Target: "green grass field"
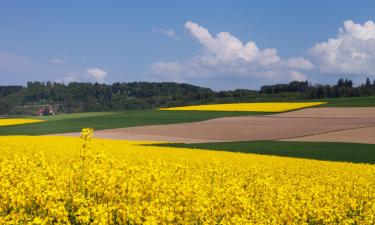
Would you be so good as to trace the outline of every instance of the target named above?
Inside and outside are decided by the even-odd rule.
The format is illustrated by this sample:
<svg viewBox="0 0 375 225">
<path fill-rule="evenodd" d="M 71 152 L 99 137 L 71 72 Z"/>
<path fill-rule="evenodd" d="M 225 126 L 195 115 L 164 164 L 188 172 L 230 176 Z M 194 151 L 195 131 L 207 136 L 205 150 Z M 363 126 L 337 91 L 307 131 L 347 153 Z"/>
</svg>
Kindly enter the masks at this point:
<svg viewBox="0 0 375 225">
<path fill-rule="evenodd" d="M 47 122 L 0 127 L 0 135 L 39 135 L 72 132 L 79 132 L 82 128 L 89 127 L 99 130 L 104 129 L 130 127 L 148 125 L 170 124 L 201 121 L 211 119 L 232 116 L 255 115 L 263 115 L 269 113 L 237 112 L 204 112 L 198 111 L 194 112 L 180 111 L 168 111 L 146 110 L 138 110 L 136 111 L 115 112 L 91 113 L 87 113 L 65 114 L 53 116 L 37 117 L 33 117 L 40 119 L 47 120 Z"/>
<path fill-rule="evenodd" d="M 329 103 L 317 107 L 375 107 L 375 96 L 370 96 L 368 97 L 360 97 L 340 98 L 329 98 L 325 99 L 309 100 L 310 101 L 324 101 Z"/>
<path fill-rule="evenodd" d="M 78 132 L 84 127 L 92 127 L 97 130 L 115 128 L 130 127 L 147 125 L 170 124 L 188 122 L 194 122 L 223 117 L 231 116 L 258 115 L 267 114 L 269 113 L 235 112 L 214 112 L 192 111 L 168 111 L 146 110 L 134 110 L 136 111 L 113 112 L 94 112 L 70 114 L 63 114 L 54 116 L 38 117 L 32 117 L 39 119 L 47 120 L 47 122 L 34 124 L 30 124 L 0 127 L 0 135 L 35 135 L 52 134 L 70 132 Z M 375 106 L 375 96 L 370 97 L 323 99 L 315 100 L 318 101 L 326 101 L 329 103 L 318 107 L 356 107 Z"/>
<path fill-rule="evenodd" d="M 339 143 L 315 142 L 299 142 L 265 141 L 245 141 L 243 142 L 232 142 L 210 143 L 190 144 L 174 143 L 157 145 L 160 146 L 166 146 L 186 148 L 195 148 L 211 150 L 228 151 L 233 152 L 252 153 L 256 154 L 280 156 L 312 159 L 333 161 L 337 161 L 359 163 L 368 163 L 375 164 L 375 145 L 369 144 Z"/>
<path fill-rule="evenodd" d="M 301 102 L 327 102 L 327 104 L 325 104 L 315 107 L 375 107 L 375 96 L 368 96 L 366 97 L 353 97 L 333 98 L 311 99 L 303 99 L 293 100 L 289 98 L 284 98 L 266 99 L 262 99 L 259 101 L 256 99 L 247 102 Z"/>
<path fill-rule="evenodd" d="M 192 111 L 168 111 L 146 110 L 138 110 L 134 111 L 114 112 L 96 112 L 69 114 L 63 114 L 54 116 L 40 117 L 32 117 L 45 120 L 48 122 L 0 127 L 0 135 L 38 135 L 53 134 L 71 132 L 78 132 L 85 127 L 91 127 L 97 130 L 115 128 L 130 127 L 146 125 L 173 124 L 175 123 L 194 122 L 223 117 L 233 116 L 256 115 L 261 115 L 269 113 L 237 112 L 214 112 Z M 363 144 L 339 143 L 320 143 L 298 142 L 260 141 L 209 143 L 199 144 L 167 144 L 170 146 L 189 148 L 197 148 L 249 153 L 293 157 L 335 161 L 343 161 L 359 163 L 375 163 L 375 145 Z M 322 99 L 318 101 L 326 101 L 329 103 L 318 107 L 366 107 L 375 106 L 375 96 L 370 97 L 350 98 Z"/>
<path fill-rule="evenodd" d="M 375 96 L 368 96 L 366 97 L 353 97 L 333 98 L 312 99 L 301 99 L 294 101 L 297 102 L 327 102 L 327 104 L 323 104 L 315 107 L 375 107 Z M 282 99 L 276 99 L 272 101 L 283 102 L 292 102 L 295 100 L 284 99 L 280 98 Z"/>
</svg>

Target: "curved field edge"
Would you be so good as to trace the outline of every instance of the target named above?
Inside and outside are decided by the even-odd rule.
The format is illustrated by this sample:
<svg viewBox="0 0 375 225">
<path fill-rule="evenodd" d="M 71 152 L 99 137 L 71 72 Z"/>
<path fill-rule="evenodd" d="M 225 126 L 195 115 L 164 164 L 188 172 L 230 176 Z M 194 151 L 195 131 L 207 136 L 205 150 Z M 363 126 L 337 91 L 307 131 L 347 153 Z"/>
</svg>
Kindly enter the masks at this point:
<svg viewBox="0 0 375 225">
<path fill-rule="evenodd" d="M 196 111 L 197 112 L 177 111 L 142 110 L 137 110 L 131 111 L 105 113 L 82 113 L 67 115 L 60 115 L 45 117 L 47 121 L 43 123 L 17 125 L 4 127 L 0 127 L 0 135 L 40 135 L 64 133 L 75 132 L 80 132 L 83 127 L 90 127 L 96 130 L 142 126 L 147 125 L 155 125 L 172 124 L 190 122 L 195 122 L 224 117 L 262 115 L 268 115 L 271 113 L 245 112 L 214 112 L 210 111 L 206 112 Z"/>
<path fill-rule="evenodd" d="M 322 142 L 304 142 L 270 141 L 242 141 L 240 142 L 223 142 L 207 143 L 189 144 L 179 143 L 153 144 L 159 146 L 163 146 L 193 149 L 202 149 L 220 151 L 236 152 L 278 156 L 297 158 L 314 159 L 318 160 L 346 162 L 375 164 L 375 144 L 342 143 Z"/>
</svg>

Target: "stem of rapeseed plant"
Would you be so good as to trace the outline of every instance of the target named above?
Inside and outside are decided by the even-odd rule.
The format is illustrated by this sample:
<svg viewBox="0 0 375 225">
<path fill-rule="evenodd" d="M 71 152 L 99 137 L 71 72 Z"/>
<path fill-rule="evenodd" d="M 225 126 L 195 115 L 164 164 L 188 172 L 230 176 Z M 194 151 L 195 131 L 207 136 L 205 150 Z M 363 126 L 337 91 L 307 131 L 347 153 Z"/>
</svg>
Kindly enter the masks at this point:
<svg viewBox="0 0 375 225">
<path fill-rule="evenodd" d="M 81 152 L 80 156 L 81 160 L 81 168 L 80 183 L 80 189 L 83 194 L 84 190 L 84 182 L 83 178 L 84 178 L 85 167 L 85 163 L 87 155 L 87 151 L 90 149 L 91 143 L 92 138 L 94 134 L 94 130 L 91 128 L 83 128 L 80 136 L 82 144 L 81 148 Z"/>
</svg>

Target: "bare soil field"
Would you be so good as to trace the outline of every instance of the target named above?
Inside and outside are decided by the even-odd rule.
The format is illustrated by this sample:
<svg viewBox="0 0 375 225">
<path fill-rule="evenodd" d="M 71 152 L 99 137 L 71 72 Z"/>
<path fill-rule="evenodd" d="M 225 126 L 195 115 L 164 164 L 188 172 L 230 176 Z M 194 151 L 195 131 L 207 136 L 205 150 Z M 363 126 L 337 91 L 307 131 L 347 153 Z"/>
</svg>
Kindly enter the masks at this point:
<svg viewBox="0 0 375 225">
<path fill-rule="evenodd" d="M 285 141 L 295 141 L 318 142 L 345 142 L 358 143 L 375 144 L 375 127 L 368 127 L 364 128 L 358 128 L 333 132 L 326 133 L 314 135 L 311 135 L 303 137 L 287 139 L 282 140 Z"/>
<path fill-rule="evenodd" d="M 314 118 L 345 118 L 349 119 L 368 118 L 375 118 L 375 107 L 358 107 L 354 108 L 346 107 L 334 107 L 330 108 L 310 108 L 299 110 L 283 113 L 276 114 L 274 115 L 269 115 L 272 117 L 290 117 L 305 118 L 309 117 Z"/>
<path fill-rule="evenodd" d="M 375 143 L 375 108 L 311 108 L 268 116 L 253 116 L 229 117 L 209 120 L 201 122 L 146 126 L 100 130 L 95 132 L 95 136 L 99 138 L 103 138 L 133 140 L 143 140 L 192 143 L 209 142 L 241 141 L 262 140 L 304 140 L 309 141 L 312 134 L 311 141 L 338 141 L 364 143 Z M 75 136 L 80 134 L 74 133 L 64 135 L 71 135 Z M 367 128 L 365 129 L 355 129 L 357 128 Z"/>
</svg>

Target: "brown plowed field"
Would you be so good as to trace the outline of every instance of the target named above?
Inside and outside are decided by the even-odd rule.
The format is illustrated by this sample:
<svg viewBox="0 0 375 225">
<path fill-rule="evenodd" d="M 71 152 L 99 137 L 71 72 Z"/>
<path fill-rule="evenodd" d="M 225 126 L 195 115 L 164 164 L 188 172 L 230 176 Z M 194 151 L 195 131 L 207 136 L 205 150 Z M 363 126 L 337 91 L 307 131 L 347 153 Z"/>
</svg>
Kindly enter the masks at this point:
<svg viewBox="0 0 375 225">
<path fill-rule="evenodd" d="M 158 125 L 134 127 L 103 130 L 94 132 L 96 137 L 103 138 L 133 140 L 144 140 L 195 143 L 202 142 L 245 141 L 246 140 L 283 140 L 287 139 L 296 140 L 309 140 L 303 139 L 313 134 L 315 138 L 310 140 L 319 141 L 341 140 L 349 142 L 370 143 L 375 137 L 374 129 L 359 129 L 355 135 L 348 135 L 342 130 L 352 130 L 356 128 L 375 127 L 375 108 L 366 107 L 368 108 L 312 108 L 268 116 L 255 116 L 229 117 L 191 123 L 186 123 L 166 125 Z M 67 135 L 79 135 L 76 133 L 66 134 Z M 319 139 L 319 134 L 326 138 Z"/>
<path fill-rule="evenodd" d="M 375 144 L 375 127 L 368 127 L 364 128 L 359 128 L 328 133 L 313 135 L 302 137 L 289 139 L 285 139 L 285 141 L 295 141 L 318 142 L 343 142 L 360 143 Z"/>
<path fill-rule="evenodd" d="M 275 117 L 293 117 L 304 118 L 308 117 L 315 118 L 345 118 L 349 119 L 368 118 L 375 118 L 375 107 L 358 107 L 354 108 L 346 107 L 334 107 L 330 108 L 310 108 L 294 111 L 272 115 L 270 116 Z"/>
</svg>

